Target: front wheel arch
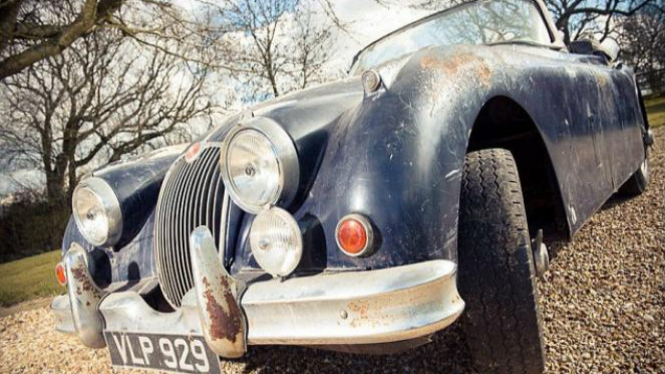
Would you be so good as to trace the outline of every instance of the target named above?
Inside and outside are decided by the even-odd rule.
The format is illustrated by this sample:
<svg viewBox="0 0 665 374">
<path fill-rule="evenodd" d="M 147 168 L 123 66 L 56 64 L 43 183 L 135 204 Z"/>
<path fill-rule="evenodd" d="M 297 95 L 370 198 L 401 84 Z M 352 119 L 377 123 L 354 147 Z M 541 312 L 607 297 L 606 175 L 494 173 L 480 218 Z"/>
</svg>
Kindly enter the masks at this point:
<svg viewBox="0 0 665 374">
<path fill-rule="evenodd" d="M 507 149 L 512 153 L 518 168 L 521 183 L 525 193 L 525 201 L 530 232 L 533 233 L 539 229 L 543 229 L 547 240 L 570 240 L 572 234 L 570 220 L 567 214 L 559 180 L 541 130 L 526 109 L 512 98 L 505 96 L 496 96 L 487 101 L 479 113 L 473 125 L 467 148 L 467 153 L 484 149 L 497 148 Z M 541 206 L 543 200 L 549 201 L 551 206 L 545 207 Z"/>
</svg>

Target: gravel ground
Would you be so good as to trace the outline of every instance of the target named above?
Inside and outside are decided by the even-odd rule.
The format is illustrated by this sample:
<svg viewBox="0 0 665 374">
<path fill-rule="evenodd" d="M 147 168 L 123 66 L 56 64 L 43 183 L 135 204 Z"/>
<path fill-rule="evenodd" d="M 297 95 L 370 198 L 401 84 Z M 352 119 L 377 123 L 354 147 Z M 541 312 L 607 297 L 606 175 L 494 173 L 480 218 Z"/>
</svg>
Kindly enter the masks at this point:
<svg viewBox="0 0 665 374">
<path fill-rule="evenodd" d="M 548 373 L 665 373 L 665 262 L 664 195 L 665 179 L 663 143 L 665 132 L 662 127 L 656 131 L 658 143 L 652 154 L 652 183 L 646 195 L 626 202 L 612 201 L 587 224 L 570 244 L 553 246 L 556 257 L 545 281 L 539 284 L 544 317 L 548 359 Z M 293 347 L 251 347 L 247 356 L 241 360 L 222 362 L 223 370 L 230 373 L 381 372 L 428 372 L 473 373 L 459 326 L 455 325 L 433 337 L 435 342 L 410 352 L 391 356 L 357 356 Z M 107 350 L 91 350 L 83 347 L 75 339 L 54 332 L 52 319 L 46 307 L 15 314 L 0 319 L 0 373 L 111 373 Z M 114 370 L 123 373 L 128 370 Z"/>
</svg>

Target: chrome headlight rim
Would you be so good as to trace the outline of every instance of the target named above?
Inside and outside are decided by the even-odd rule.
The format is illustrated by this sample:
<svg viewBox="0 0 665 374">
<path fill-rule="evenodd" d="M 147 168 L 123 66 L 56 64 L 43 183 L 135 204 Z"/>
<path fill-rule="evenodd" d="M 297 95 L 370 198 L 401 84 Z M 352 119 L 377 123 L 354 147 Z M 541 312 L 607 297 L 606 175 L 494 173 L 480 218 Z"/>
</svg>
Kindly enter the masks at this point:
<svg viewBox="0 0 665 374">
<path fill-rule="evenodd" d="M 229 131 L 221 145 L 220 160 L 221 175 L 226 189 L 234 203 L 247 212 L 255 214 L 272 206 L 287 207 L 295 199 L 300 180 L 300 168 L 296 146 L 289 134 L 277 122 L 261 116 L 247 125 L 240 125 Z M 247 130 L 256 131 L 266 138 L 271 145 L 279 170 L 279 183 L 277 192 L 268 203 L 262 204 L 246 201 L 237 189 L 231 177 L 228 162 L 228 155 L 232 142 L 238 135 Z"/>
<path fill-rule="evenodd" d="M 72 196 L 72 211 L 75 222 L 79 231 L 88 242 L 97 247 L 107 247 L 112 246 L 118 243 L 122 235 L 122 227 L 123 223 L 122 214 L 120 203 L 114 190 L 104 179 L 96 177 L 89 177 L 78 184 L 75 189 Z M 76 196 L 82 189 L 86 189 L 94 195 L 105 212 L 107 224 L 105 240 L 97 240 L 91 237 L 84 229 L 82 218 L 79 213 L 76 206 Z"/>
</svg>

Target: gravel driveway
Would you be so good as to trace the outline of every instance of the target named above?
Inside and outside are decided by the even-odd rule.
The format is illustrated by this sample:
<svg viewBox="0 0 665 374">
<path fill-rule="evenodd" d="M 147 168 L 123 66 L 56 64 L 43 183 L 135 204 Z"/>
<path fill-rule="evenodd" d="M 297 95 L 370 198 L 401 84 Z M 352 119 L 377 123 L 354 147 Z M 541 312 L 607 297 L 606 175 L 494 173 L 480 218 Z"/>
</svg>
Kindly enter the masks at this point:
<svg viewBox="0 0 665 374">
<path fill-rule="evenodd" d="M 651 157 L 652 181 L 648 193 L 638 198 L 621 203 L 613 200 L 587 224 L 571 243 L 553 247 L 556 257 L 545 282 L 540 282 L 539 288 L 545 322 L 548 362 L 548 373 L 665 373 L 665 258 L 664 195 L 665 179 L 663 143 L 665 132 L 662 128 L 656 131 L 658 143 Z M 426 372 L 473 373 L 458 324 L 434 336 L 434 343 L 403 354 L 391 356 L 355 356 L 294 347 L 251 347 L 247 356 L 241 360 L 223 362 L 223 370 L 230 373 L 253 373 L 394 372 Z M 47 308 L 39 308 L 0 319 L 0 373 L 111 373 L 107 350 L 92 350 L 85 348 L 74 339 L 54 332 L 52 319 Z"/>
</svg>

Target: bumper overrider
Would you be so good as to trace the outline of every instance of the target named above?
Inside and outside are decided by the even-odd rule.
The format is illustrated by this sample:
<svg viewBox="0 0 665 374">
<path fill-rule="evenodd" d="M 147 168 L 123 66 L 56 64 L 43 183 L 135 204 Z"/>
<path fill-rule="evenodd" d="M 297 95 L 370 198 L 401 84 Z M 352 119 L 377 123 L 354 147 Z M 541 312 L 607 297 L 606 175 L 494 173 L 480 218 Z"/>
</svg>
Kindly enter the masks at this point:
<svg viewBox="0 0 665 374">
<path fill-rule="evenodd" d="M 248 344 L 329 345 L 368 344 L 398 342 L 424 337 L 444 328 L 457 319 L 465 307 L 456 287 L 456 263 L 444 259 L 379 270 L 323 274 L 279 280 L 255 281 L 246 285 L 234 279 L 221 265 L 211 233 L 203 226 L 191 233 L 190 244 L 195 286 L 184 296 L 181 308 L 171 313 L 156 312 L 136 291 L 105 293 L 95 285 L 87 269 L 86 251 L 74 242 L 64 257 L 68 283 L 68 294 L 55 298 L 51 306 L 55 315 L 57 330 L 76 334 L 84 345 L 95 348 L 105 347 L 104 331 L 117 331 L 178 334 L 204 337 L 212 351 L 222 357 L 233 358 L 243 356 Z"/>
</svg>

